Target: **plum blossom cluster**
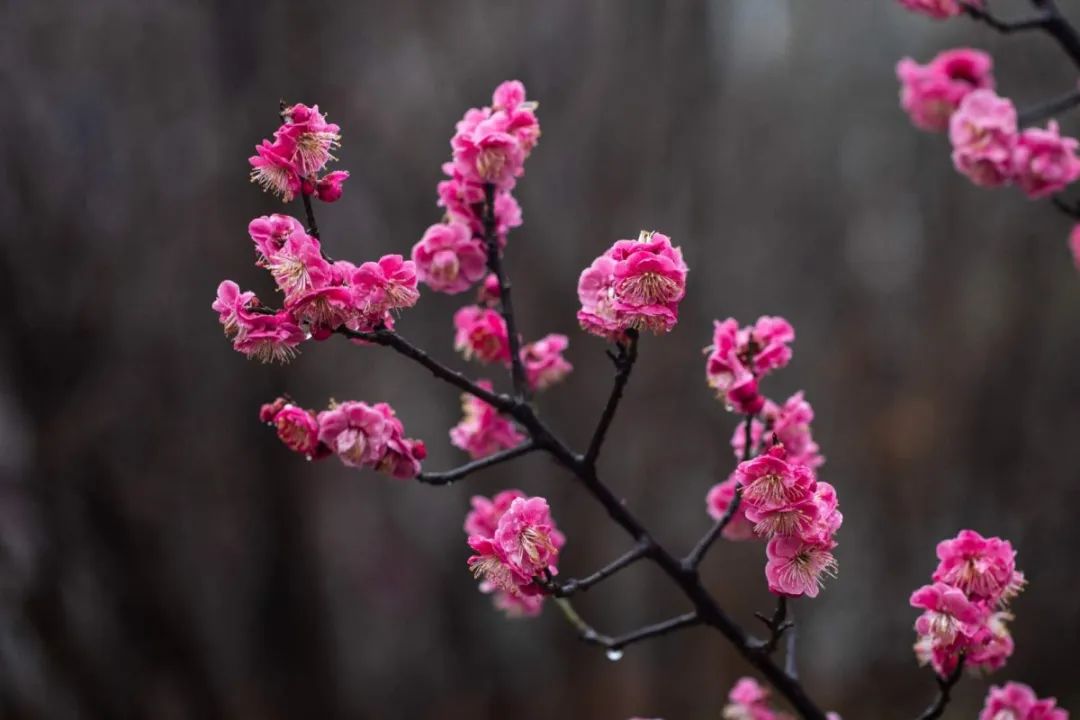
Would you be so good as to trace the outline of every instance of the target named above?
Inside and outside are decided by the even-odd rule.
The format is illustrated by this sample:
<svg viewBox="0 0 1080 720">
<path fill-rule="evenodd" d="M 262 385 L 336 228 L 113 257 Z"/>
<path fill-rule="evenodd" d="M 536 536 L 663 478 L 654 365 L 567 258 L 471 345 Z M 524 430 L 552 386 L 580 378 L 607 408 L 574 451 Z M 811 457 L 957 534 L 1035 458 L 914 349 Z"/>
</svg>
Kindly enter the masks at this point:
<svg viewBox="0 0 1080 720">
<path fill-rule="evenodd" d="M 1022 683 L 1010 682 L 1002 686 L 991 687 L 985 700 L 984 706 L 979 716 L 979 720 L 1068 720 L 1069 714 L 1066 710 L 1058 707 L 1055 698 L 1039 699 L 1030 687 Z"/>
<path fill-rule="evenodd" d="M 952 148 L 952 161 L 955 168 L 978 186 L 989 188 L 1016 185 L 1031 199 L 1053 198 L 1080 178 L 1079 140 L 1061 134 L 1057 121 L 1049 120 L 1045 127 L 1029 126 L 1035 119 L 1069 107 L 1073 102 L 1058 107 L 1052 102 L 1048 109 L 1038 108 L 1024 121 L 1011 100 L 996 93 L 992 59 L 986 52 L 968 48 L 956 48 L 942 52 L 923 65 L 907 57 L 897 63 L 896 73 L 901 85 L 900 104 L 917 128 L 933 132 L 947 132 Z M 951 18 L 966 12 L 999 28 L 1008 24 L 992 19 L 984 3 L 973 0 L 898 0 L 909 10 L 938 19 Z M 1030 27 L 1051 27 L 1043 3 L 1034 2 L 1036 9 L 1043 13 Z M 1075 230 L 1068 244 L 1075 262 L 1080 268 L 1080 249 Z M 1080 210 L 1059 202 L 1058 207 L 1074 217 L 1080 217 Z M 1064 22 L 1057 18 L 1059 31 L 1064 27 Z"/>
<path fill-rule="evenodd" d="M 274 427 L 280 440 L 291 450 L 312 459 L 321 459 L 333 454 L 346 466 L 370 468 L 399 479 L 414 479 L 421 471 L 421 462 L 426 456 L 426 448 L 422 441 L 405 437 L 404 427 L 392 407 L 385 403 L 368 404 L 356 401 L 332 402 L 327 410 L 319 412 L 297 406 L 287 398 L 281 397 L 262 406 L 259 413 L 260 420 Z"/>
<path fill-rule="evenodd" d="M 765 407 L 765 399 L 758 391 L 759 380 L 770 372 L 785 367 L 792 357 L 791 343 L 796 338 L 791 324 L 779 317 L 761 316 L 753 326 L 740 327 L 734 318 L 714 322 L 713 344 L 707 348 L 706 377 L 708 383 L 724 401 L 729 409 L 743 414 L 754 415 Z"/>
<path fill-rule="evenodd" d="M 495 89 L 490 106 L 469 109 L 458 124 L 451 140 L 452 160 L 442 166 L 448 178 L 438 184 L 438 204 L 446 209 L 443 221 L 428 228 L 411 252 L 420 279 L 434 291 L 455 294 L 465 291 L 484 277 L 487 265 L 487 251 L 485 247 L 486 220 L 492 224 L 500 246 L 504 246 L 509 229 L 522 225 L 521 209 L 511 192 L 517 180 L 524 172 L 524 164 L 540 138 L 540 127 L 535 112 L 538 104 L 527 101 L 524 85 L 518 81 L 506 81 Z M 492 192 L 491 218 L 484 218 L 486 194 Z"/>
<path fill-rule="evenodd" d="M 419 297 L 415 270 L 412 262 L 392 254 L 357 266 L 345 260 L 330 261 L 324 254 L 319 240 L 308 233 L 300 222 L 291 216 L 278 214 L 253 219 L 248 228 L 256 253 L 256 265 L 268 270 L 282 296 L 282 307 L 277 309 L 262 305 L 253 292 L 241 292 L 238 285 L 229 279 L 221 283 L 212 308 L 217 311 L 226 336 L 232 338 L 236 351 L 263 361 L 287 361 L 296 355 L 300 343 L 307 339 L 323 340 L 340 327 L 361 331 L 394 326 L 394 312 L 414 305 Z"/>
<path fill-rule="evenodd" d="M 556 527 L 546 500 L 540 497 L 529 497 L 518 490 L 506 490 L 489 499 L 480 495 L 472 497 L 472 509 L 466 517 L 464 528 L 468 536 L 468 546 L 476 553 L 468 559 L 469 567 L 481 582 L 480 591 L 493 594 L 495 606 L 513 616 L 533 616 L 539 613 L 543 602 L 543 590 L 536 580 L 556 575 L 559 552 L 565 543 L 565 537 Z"/>
<path fill-rule="evenodd" d="M 456 447 L 466 452 L 474 459 L 480 459 L 520 444 L 526 439 L 511 420 L 505 417 L 489 404 L 470 394 L 462 394 L 463 419 L 450 430 L 451 443 Z M 482 388 L 490 390 L 493 386 L 489 380 L 480 380 L 476 383 Z"/>
<path fill-rule="evenodd" d="M 836 545 L 834 535 L 843 523 L 834 486 L 818 480 L 815 471 L 824 461 L 812 436 L 813 410 L 800 391 L 778 406 L 759 392 L 758 379 L 790 363 L 795 330 L 784 318 L 763 316 L 754 325 L 741 328 L 733 318 L 715 322 L 713 344 L 707 349 L 706 376 L 708 384 L 718 392 L 728 408 L 746 415 L 731 438 L 736 457 L 744 459 L 727 480 L 713 487 L 706 496 L 707 509 L 715 519 L 727 518 L 722 534 L 729 540 L 767 539 L 765 572 L 770 591 L 782 596 L 817 596 L 825 576 L 835 575 L 837 564 L 832 552 Z"/>
<path fill-rule="evenodd" d="M 287 203 L 301 193 L 305 196 L 314 196 L 325 202 L 334 202 L 342 196 L 342 185 L 349 176 L 348 171 L 333 171 L 320 175 L 330 161 L 336 160 L 332 153 L 340 144 L 340 129 L 338 125 L 327 122 L 317 105 L 310 107 L 300 103 L 281 109 L 282 124 L 275 132 L 272 140 L 263 140 L 256 148 L 256 154 L 249 159 L 252 180 Z"/>
<path fill-rule="evenodd" d="M 577 292 L 582 307 L 577 316 L 582 329 L 596 336 L 615 341 L 622 340 L 628 330 L 648 330 L 656 334 L 668 333 L 678 321 L 678 304 L 685 295 L 687 268 L 680 248 L 672 246 L 670 237 L 658 232 L 642 231 L 636 240 L 618 240 L 581 273 Z"/>
<path fill-rule="evenodd" d="M 955 538 L 943 541 L 937 547 L 938 565 L 932 576 L 933 583 L 921 587 L 911 595 L 910 605 L 923 611 L 915 623 L 917 638 L 914 651 L 921 664 L 929 664 L 943 678 L 954 672 L 960 662 L 968 669 L 990 672 L 1001 668 L 1013 652 L 1014 644 L 1007 625 L 1013 616 L 1005 610 L 1009 601 L 1021 591 L 1025 584 L 1024 575 L 1016 569 L 1015 552 L 1009 542 L 996 537 L 985 538 L 973 530 L 962 530 Z"/>
</svg>

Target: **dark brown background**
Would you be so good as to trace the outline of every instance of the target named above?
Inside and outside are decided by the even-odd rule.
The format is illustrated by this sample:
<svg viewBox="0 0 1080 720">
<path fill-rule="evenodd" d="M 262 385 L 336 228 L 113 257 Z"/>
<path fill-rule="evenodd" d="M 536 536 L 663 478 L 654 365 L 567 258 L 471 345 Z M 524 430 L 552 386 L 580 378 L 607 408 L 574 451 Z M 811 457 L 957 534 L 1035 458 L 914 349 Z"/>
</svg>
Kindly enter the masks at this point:
<svg viewBox="0 0 1080 720">
<path fill-rule="evenodd" d="M 270 296 L 270 281 L 252 266 L 247 220 L 281 207 L 246 181 L 246 155 L 272 129 L 278 98 L 319 103 L 345 130 L 340 166 L 353 172 L 343 201 L 320 211 L 330 253 L 358 261 L 408 249 L 438 214 L 434 191 L 454 120 L 504 78 L 520 77 L 540 104 L 544 136 L 519 187 L 526 220 L 508 249 L 525 333 L 568 332 L 576 374 L 540 401 L 553 425 L 582 445 L 609 386 L 601 342 L 575 330 L 576 274 L 614 239 L 658 227 L 682 245 L 692 270 L 680 325 L 668 338 L 648 339 L 602 464 L 606 478 L 666 543 L 686 549 L 707 526 L 702 496 L 729 469 L 732 420 L 704 387 L 701 355 L 714 317 L 784 313 L 798 330 L 795 361 L 764 388 L 776 398 L 803 387 L 819 414 L 815 429 L 846 516 L 838 551 L 842 574 L 815 602 L 799 602 L 801 671 L 814 696 L 849 719 L 912 717 L 933 695 L 933 679 L 913 662 L 909 593 L 931 573 L 935 541 L 968 526 L 1012 539 L 1031 586 L 1015 605 L 1016 656 L 995 679 L 1018 678 L 1080 710 L 1076 459 L 1080 283 L 1065 250 L 1066 221 L 1015 192 L 977 191 L 950 169 L 945 139 L 914 132 L 896 106 L 895 60 L 969 42 L 996 50 L 1002 91 L 1026 102 L 1068 89 L 1076 75 L 1042 37 L 1001 39 L 968 22 L 934 23 L 908 15 L 890 1 L 795 0 L 299 3 L 8 0 L 0 16 L 3 269 L 0 362 L 0 688 L 4 718 L 611 718 L 717 719 L 728 687 L 748 669 L 716 635 L 699 630 L 631 649 L 617 665 L 579 642 L 551 609 L 537 622 L 505 622 L 473 587 L 460 526 L 470 494 L 515 486 L 548 496 L 569 539 L 563 569 L 583 573 L 626 549 L 627 541 L 565 475 L 537 457 L 448 489 L 405 484 L 290 455 L 254 417 L 259 403 L 285 390 L 312 407 L 331 397 L 392 401 L 411 433 L 429 440 L 431 469 L 459 462 L 444 433 L 459 417 L 457 394 L 385 351 L 324 342 L 284 369 L 250 363 L 229 348 L 208 305 L 224 276 Z M 642 567 L 589 594 L 580 606 L 612 633 L 684 609 L 658 574 Z M 723 545 L 708 560 L 709 585 L 740 620 L 768 606 L 760 545 Z M 450 360 L 452 298 L 429 294 L 399 325 L 409 336 Z M 986 687 L 982 681 L 963 681 L 952 716 L 973 717 Z"/>
</svg>

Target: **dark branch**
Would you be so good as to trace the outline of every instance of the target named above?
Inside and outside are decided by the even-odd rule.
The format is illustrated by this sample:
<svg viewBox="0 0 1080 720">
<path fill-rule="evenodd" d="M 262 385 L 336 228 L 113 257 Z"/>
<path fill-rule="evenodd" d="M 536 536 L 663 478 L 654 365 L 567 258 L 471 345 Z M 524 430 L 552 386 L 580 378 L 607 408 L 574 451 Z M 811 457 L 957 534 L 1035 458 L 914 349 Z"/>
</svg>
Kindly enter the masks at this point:
<svg viewBox="0 0 1080 720">
<path fill-rule="evenodd" d="M 585 463 L 590 466 L 594 465 L 602 446 L 609 428 L 613 420 L 638 355 L 637 345 L 638 341 L 638 335 L 636 330 L 627 330 L 627 344 L 618 344 L 618 352 L 614 354 L 609 353 L 616 367 L 616 372 L 613 387 L 599 422 L 594 432 L 584 459 Z"/>
<path fill-rule="evenodd" d="M 790 619 L 791 626 L 788 632 L 786 649 L 785 654 L 785 672 L 793 679 L 798 677 L 796 648 L 797 642 L 798 628 L 792 619 Z"/>
<path fill-rule="evenodd" d="M 706 534 L 683 560 L 683 567 L 689 571 L 696 571 L 710 547 L 721 536 L 723 531 L 735 516 L 741 504 L 742 490 L 741 485 L 736 485 L 734 496 L 723 514 L 714 524 Z M 742 461 L 746 462 L 750 459 L 752 452 L 751 448 L 753 415 L 747 415 L 745 419 L 744 442 Z"/>
<path fill-rule="evenodd" d="M 957 683 L 961 676 L 964 664 L 964 657 L 962 654 L 958 660 L 956 668 L 946 678 L 936 677 L 939 688 L 939 694 L 933 703 L 919 716 L 917 720 L 934 720 L 941 717 L 950 699 L 951 690 Z"/>
<path fill-rule="evenodd" d="M 430 357 L 426 352 L 418 348 L 393 331 L 383 328 L 368 332 L 354 331 L 341 326 L 336 332 L 351 339 L 357 339 L 388 347 L 409 358 L 431 371 L 433 375 L 484 401 L 501 411 L 510 413 L 518 407 L 514 401 L 504 395 L 498 395 L 478 385 L 459 372 L 451 369 Z"/>
<path fill-rule="evenodd" d="M 568 597 L 579 591 L 585 591 L 594 585 L 644 557 L 651 549 L 650 544 L 640 541 L 635 547 L 599 570 L 583 578 L 560 582 L 553 580 L 546 580 L 541 583 L 546 590 L 556 597 Z"/>
<path fill-rule="evenodd" d="M 517 446 L 471 462 L 451 470 L 439 473 L 421 473 L 417 478 L 420 482 L 431 485 L 448 485 L 473 473 L 482 469 L 497 465 L 527 454 L 537 449 L 535 442 L 527 441 Z"/>
<path fill-rule="evenodd" d="M 485 183 L 484 188 L 485 196 L 482 222 L 483 222 L 488 268 L 497 278 L 499 289 L 499 297 L 501 313 L 506 325 L 508 335 L 512 378 L 515 398 L 520 401 L 527 396 L 527 386 L 524 367 L 521 357 L 520 338 L 517 332 L 514 312 L 512 303 L 511 284 L 502 264 L 495 217 L 495 186 L 491 183 Z"/>
<path fill-rule="evenodd" d="M 1052 204 L 1060 211 L 1072 219 L 1080 219 L 1080 206 L 1068 203 L 1059 196 L 1053 196 L 1051 199 Z"/>
<path fill-rule="evenodd" d="M 308 194 L 301 192 L 304 207 L 308 226 L 307 233 L 317 239 L 320 239 L 319 231 L 314 213 L 310 196 Z"/>
<path fill-rule="evenodd" d="M 785 632 L 794 627 L 794 623 L 787 620 L 787 597 L 780 594 L 777 598 L 777 604 L 771 617 L 760 613 L 755 613 L 756 617 L 762 621 L 770 631 L 770 636 L 757 647 L 767 654 L 773 654 Z"/>
<path fill-rule="evenodd" d="M 1041 14 L 1028 18 L 1012 21 L 1008 21 L 997 18 L 985 7 L 980 8 L 973 5 L 963 5 L 964 12 L 970 17 L 985 23 L 999 32 L 1006 34 L 1045 27 L 1049 19 L 1047 15 Z"/>
<path fill-rule="evenodd" d="M 1080 90 L 1074 90 L 1039 105 L 1025 109 L 1019 115 L 1018 122 L 1021 128 L 1034 124 L 1080 105 Z"/>
</svg>

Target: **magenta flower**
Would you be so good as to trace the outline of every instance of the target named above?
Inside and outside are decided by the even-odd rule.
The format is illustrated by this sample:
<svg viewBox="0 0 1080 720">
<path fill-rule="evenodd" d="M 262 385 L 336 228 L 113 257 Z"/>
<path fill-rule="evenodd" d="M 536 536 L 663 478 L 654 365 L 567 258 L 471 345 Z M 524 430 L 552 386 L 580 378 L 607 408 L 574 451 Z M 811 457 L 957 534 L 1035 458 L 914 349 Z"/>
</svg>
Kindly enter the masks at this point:
<svg viewBox="0 0 1080 720">
<path fill-rule="evenodd" d="M 254 314 L 247 318 L 242 318 L 234 341 L 234 349 L 251 358 L 257 359 L 262 362 L 289 362 L 298 352 L 297 347 L 307 337 L 289 313 L 284 311 L 274 314 Z"/>
<path fill-rule="evenodd" d="M 287 447 L 295 452 L 311 457 L 316 454 L 316 450 L 319 445 L 318 436 L 319 426 L 313 412 L 287 403 L 275 416 L 273 420 L 279 438 Z"/>
<path fill-rule="evenodd" d="M 318 414 L 319 440 L 328 446 L 338 456 L 342 463 L 351 467 L 374 467 L 383 456 L 391 430 L 383 414 L 365 403 L 354 401 L 346 401 Z"/>
<path fill-rule="evenodd" d="M 470 228 L 459 222 L 433 224 L 425 232 L 421 240 L 412 249 L 412 259 L 416 266 L 418 279 L 434 290 L 451 294 L 463 292 L 485 276 L 487 264 L 486 252 L 481 242 L 473 237 Z"/>
<path fill-rule="evenodd" d="M 1012 180 L 1014 173 L 1013 151 L 1017 140 L 1017 113 L 1012 101 L 1000 97 L 988 88 L 970 92 L 962 101 L 950 120 L 949 135 L 953 148 L 952 159 L 957 170 L 966 175 L 977 185 L 985 187 L 1000 186 Z"/>
<path fill-rule="evenodd" d="M 925 585 L 914 592 L 910 599 L 911 606 L 925 610 L 915 622 L 915 630 L 919 635 L 931 637 L 936 644 L 951 646 L 959 639 L 974 637 L 987 614 L 985 610 L 967 598 L 962 590 L 940 582 L 936 582 L 932 585 Z"/>
<path fill-rule="evenodd" d="M 758 391 L 757 379 L 774 370 L 784 367 L 791 360 L 792 352 L 789 346 L 795 337 L 793 328 L 784 318 L 762 315 L 755 324 L 741 329 L 733 318 L 714 322 L 713 343 L 707 348 L 706 379 L 730 408 L 744 414 L 755 414 L 764 407 L 764 399 Z"/>
<path fill-rule="evenodd" d="M 473 459 L 479 459 L 524 442 L 525 438 L 516 428 L 512 421 L 504 417 L 492 406 L 469 394 L 462 394 L 462 404 L 464 417 L 450 432 L 451 444 L 469 453 Z M 481 380 L 476 383 L 489 391 L 492 387 L 490 381 Z"/>
<path fill-rule="evenodd" d="M 377 403 L 372 408 L 382 416 L 387 426 L 386 446 L 382 457 L 376 464 L 377 470 L 398 479 L 411 479 L 420 474 L 422 460 L 426 459 L 426 446 L 421 440 L 404 438 L 404 428 L 393 409 L 387 403 Z"/>
<path fill-rule="evenodd" d="M 282 250 L 288 240 L 294 235 L 307 235 L 304 227 L 299 220 L 288 215 L 280 214 L 275 214 L 268 216 L 261 216 L 250 221 L 248 228 L 249 235 L 255 245 L 258 256 L 258 265 L 265 266 L 269 259 Z"/>
<path fill-rule="evenodd" d="M 283 202 L 289 202 L 301 192 L 302 186 L 299 168 L 290 159 L 296 150 L 295 142 L 288 138 L 276 138 L 274 142 L 263 140 L 256 148 L 256 154 L 248 159 L 252 169 L 250 173 L 251 181 L 261 186 L 265 192 L 269 192 L 281 198 Z"/>
<path fill-rule="evenodd" d="M 727 511 L 734 497 L 738 479 L 733 475 L 726 480 L 713 486 L 707 494 L 706 499 L 707 512 L 714 519 L 719 520 Z M 748 540 L 756 538 L 753 525 L 746 517 L 746 506 L 741 504 L 722 532 L 722 536 L 726 539 L 734 541 Z"/>
<path fill-rule="evenodd" d="M 762 420 L 753 419 L 751 427 L 751 450 L 756 453 L 761 451 L 763 440 L 776 442 L 783 445 L 787 453 L 787 459 L 790 463 L 805 465 L 815 469 L 824 464 L 824 458 L 820 455 L 819 447 L 813 440 L 810 425 L 814 417 L 813 409 L 805 399 L 803 392 L 799 391 L 787 399 L 782 407 L 765 398 L 761 413 Z M 736 427 L 732 436 L 731 443 L 736 459 L 742 458 L 744 452 L 746 419 Z"/>
<path fill-rule="evenodd" d="M 980 633 L 981 643 L 968 649 L 965 658 L 965 666 L 988 673 L 1002 668 L 1015 649 L 1015 645 L 1007 625 L 1013 618 L 1012 614 L 1002 611 L 989 614 L 984 625 L 987 632 Z"/>
<path fill-rule="evenodd" d="M 328 162 L 337 159 L 330 153 L 340 145 L 340 129 L 338 125 L 326 122 L 317 105 L 311 107 L 301 104 L 296 104 L 283 111 L 284 123 L 274 135 L 279 138 L 289 138 L 295 146 L 293 155 L 290 159 L 303 177 L 310 177 L 323 170 Z"/>
<path fill-rule="evenodd" d="M 1029 197 L 1034 199 L 1047 197 L 1060 191 L 1080 177 L 1080 160 L 1075 153 L 1080 142 L 1073 138 L 1060 136 L 1057 122 L 1050 120 L 1046 129 L 1029 128 L 1020 133 L 1013 148 L 1012 163 L 1016 182 Z"/>
<path fill-rule="evenodd" d="M 367 329 L 384 323 L 389 312 L 414 306 L 419 298 L 415 264 L 410 260 L 404 260 L 400 254 L 383 255 L 378 262 L 365 262 L 354 271 L 350 279 L 354 307 L 360 315 L 360 329 Z"/>
<path fill-rule="evenodd" d="M 525 495 L 521 490 L 507 490 L 498 493 L 490 499 L 479 495 L 473 496 L 470 501 L 473 509 L 465 516 L 464 531 L 469 535 L 479 535 L 490 538 L 494 536 L 499 520 L 508 509 L 514 500 Z"/>
<path fill-rule="evenodd" d="M 743 677 L 738 680 L 729 693 L 728 697 L 729 703 L 723 708 L 723 719 L 728 720 L 778 720 L 778 716 L 768 706 L 769 691 L 750 677 Z"/>
<path fill-rule="evenodd" d="M 910 11 L 936 19 L 944 19 L 956 16 L 962 12 L 963 4 L 960 0 L 898 0 L 901 4 Z M 969 4 L 981 8 L 981 0 L 964 0 Z"/>
<path fill-rule="evenodd" d="M 897 65 L 896 72 L 901 84 L 900 98 L 902 107 L 917 127 L 930 131 L 942 131 L 948 129 L 950 117 L 965 97 L 975 89 L 993 89 L 992 60 L 988 53 L 966 48 L 958 48 L 942 52 L 925 65 L 920 65 L 910 58 L 904 58 Z"/>
<path fill-rule="evenodd" d="M 343 193 L 342 185 L 348 179 L 350 175 L 348 171 L 335 171 L 328 173 L 318 180 L 315 186 L 315 194 L 321 201 L 330 203 L 340 199 Z"/>
<path fill-rule="evenodd" d="M 831 552 L 834 543 L 825 544 L 810 542 L 805 542 L 797 537 L 779 535 L 772 538 L 766 546 L 767 562 L 765 572 L 770 591 L 779 595 L 816 597 L 823 584 L 822 576 L 836 577 L 837 563 Z"/>
<path fill-rule="evenodd" d="M 475 359 L 484 363 L 510 363 L 509 339 L 505 322 L 501 315 L 493 309 L 476 306 L 466 306 L 456 312 L 453 319 L 455 328 L 455 349 L 462 353 L 466 359 Z"/>
<path fill-rule="evenodd" d="M 973 530 L 963 530 L 953 539 L 943 541 L 937 545 L 937 556 L 940 562 L 933 575 L 934 580 L 957 588 L 973 600 L 995 605 L 1006 603 L 1023 589 L 1025 582 L 1023 574 L 1016 569 L 1015 552 L 1009 542 L 997 537 L 985 538 Z"/>
<path fill-rule="evenodd" d="M 1032 688 L 1022 683 L 1010 682 L 1002 686 L 992 686 L 986 697 L 983 709 L 979 716 L 979 720 L 1068 720 L 1069 714 L 1066 710 L 1057 707 L 1056 698 L 1038 699 Z"/>
<path fill-rule="evenodd" d="M 562 355 L 568 347 L 568 337 L 560 334 L 550 334 L 521 348 L 521 359 L 524 366 L 529 387 L 534 390 L 543 390 L 565 378 L 574 368 Z"/>
<path fill-rule="evenodd" d="M 477 303 L 484 306 L 492 307 L 497 305 L 501 298 L 501 292 L 497 276 L 493 273 L 486 275 L 477 292 Z"/>
<path fill-rule="evenodd" d="M 786 452 L 782 446 L 771 447 L 767 452 L 737 466 L 733 475 L 738 483 L 743 487 L 742 497 L 745 504 L 761 509 L 780 508 L 812 499 L 817 483 L 812 471 L 807 467 L 786 462 Z"/>
<path fill-rule="evenodd" d="M 255 314 L 251 309 L 260 305 L 253 291 L 241 292 L 237 283 L 230 280 L 225 280 L 219 284 L 217 291 L 217 298 L 212 304 L 212 309 L 219 313 L 219 320 L 227 337 L 233 337 L 239 332 L 242 324 L 248 322 Z"/>
<path fill-rule="evenodd" d="M 496 605 L 528 616 L 539 611 L 539 603 L 510 600 L 524 596 L 541 596 L 541 591 L 533 580 L 545 574 L 556 574 L 559 549 L 565 544 L 565 537 L 556 528 L 546 501 L 542 498 L 521 496 L 515 491 L 509 506 L 498 516 L 493 533 L 489 535 L 484 532 L 469 535 L 468 543 L 475 553 L 467 562 L 476 577 L 483 580 L 481 591 L 496 592 Z"/>
<path fill-rule="evenodd" d="M 642 232 L 637 240 L 619 240 L 581 274 L 579 279 L 578 294 L 582 307 L 578 314 L 579 323 L 586 332 L 617 341 L 627 329 L 649 330 L 656 334 L 668 333 L 677 322 L 679 301 L 684 297 L 687 268 L 679 248 L 672 246 L 669 237 L 658 232 Z"/>
</svg>

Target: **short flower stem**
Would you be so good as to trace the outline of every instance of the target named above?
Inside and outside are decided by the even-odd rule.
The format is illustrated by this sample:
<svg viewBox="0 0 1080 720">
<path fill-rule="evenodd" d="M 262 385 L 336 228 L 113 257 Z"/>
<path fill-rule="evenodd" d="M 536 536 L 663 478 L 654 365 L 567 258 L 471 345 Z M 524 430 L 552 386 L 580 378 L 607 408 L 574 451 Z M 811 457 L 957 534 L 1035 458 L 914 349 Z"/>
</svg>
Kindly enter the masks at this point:
<svg viewBox="0 0 1080 720">
<path fill-rule="evenodd" d="M 538 449 L 535 443 L 531 441 L 527 441 L 517 446 L 471 462 L 451 470 L 439 473 L 422 473 L 416 478 L 419 482 L 431 485 L 449 485 L 477 471 L 503 463 L 534 451 Z"/>
<path fill-rule="evenodd" d="M 308 225 L 307 233 L 317 239 L 321 239 L 310 196 L 302 191 L 301 192 L 302 199 Z"/>
<path fill-rule="evenodd" d="M 610 651 L 620 651 L 633 644 L 649 639 L 701 624 L 700 619 L 696 612 L 691 612 L 640 628 L 622 635 L 613 637 L 598 632 L 579 616 L 568 599 L 556 598 L 556 602 L 570 623 L 578 630 L 579 636 L 584 642 L 597 645 Z"/>
<path fill-rule="evenodd" d="M 935 700 L 922 714 L 918 716 L 917 720 L 934 720 L 941 717 L 950 699 L 951 691 L 960 679 L 963 670 L 964 662 L 964 657 L 962 654 L 958 660 L 956 668 L 951 672 L 947 678 L 937 678 L 939 689 L 939 694 Z"/>
</svg>

